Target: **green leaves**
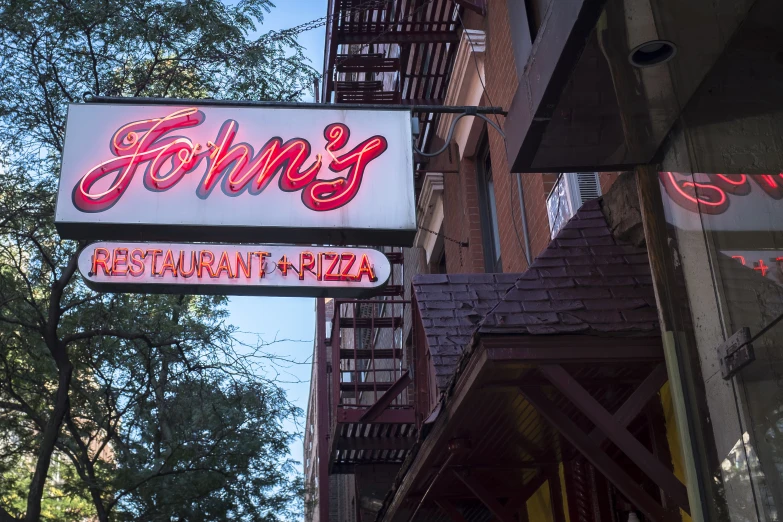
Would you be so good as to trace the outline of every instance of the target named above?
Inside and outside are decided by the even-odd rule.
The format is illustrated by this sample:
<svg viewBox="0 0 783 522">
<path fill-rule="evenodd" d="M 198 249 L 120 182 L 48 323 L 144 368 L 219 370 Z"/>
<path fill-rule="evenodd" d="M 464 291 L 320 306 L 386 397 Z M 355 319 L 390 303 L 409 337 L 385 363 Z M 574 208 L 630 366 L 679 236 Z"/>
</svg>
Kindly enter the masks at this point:
<svg viewBox="0 0 783 522">
<path fill-rule="evenodd" d="M 60 239 L 53 226 L 55 199 L 68 103 L 79 103 L 85 91 L 100 95 L 272 100 L 299 100 L 316 76 L 293 37 L 269 38 L 252 36 L 273 5 L 266 0 L 244 0 L 232 5 L 212 0 L 142 0 L 134 3 L 111 0 L 0 0 L 0 225 L 0 492 L 0 507 L 14 515 L 39 513 L 58 519 L 96 517 L 101 520 L 147 520 L 198 519 L 278 520 L 296 517 L 302 481 L 295 473 L 287 450 L 293 436 L 282 428 L 283 420 L 300 414 L 274 382 L 264 378 L 271 362 L 261 347 L 238 344 L 227 321 L 224 296 L 163 296 L 95 294 L 74 273 L 74 259 L 82 245 Z M 68 390 L 69 404 L 61 420 L 53 414 L 60 372 L 73 365 L 73 375 Z M 54 456 L 41 494 L 35 494 L 33 471 L 47 454 Z M 53 449 L 42 451 L 40 445 L 52 428 L 57 436 Z"/>
</svg>

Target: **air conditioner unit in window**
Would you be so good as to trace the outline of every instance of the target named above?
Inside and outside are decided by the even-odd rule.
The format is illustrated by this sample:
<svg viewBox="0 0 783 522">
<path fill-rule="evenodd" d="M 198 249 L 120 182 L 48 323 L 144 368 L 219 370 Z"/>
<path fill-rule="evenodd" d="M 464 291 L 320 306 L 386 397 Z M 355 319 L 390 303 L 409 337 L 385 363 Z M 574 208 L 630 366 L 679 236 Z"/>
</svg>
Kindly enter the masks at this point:
<svg viewBox="0 0 783 522">
<path fill-rule="evenodd" d="M 547 208 L 551 233 L 553 238 L 560 229 L 576 212 L 585 202 L 600 196 L 601 191 L 598 174 L 594 172 L 586 173 L 563 173 L 559 177 L 547 198 Z"/>
</svg>

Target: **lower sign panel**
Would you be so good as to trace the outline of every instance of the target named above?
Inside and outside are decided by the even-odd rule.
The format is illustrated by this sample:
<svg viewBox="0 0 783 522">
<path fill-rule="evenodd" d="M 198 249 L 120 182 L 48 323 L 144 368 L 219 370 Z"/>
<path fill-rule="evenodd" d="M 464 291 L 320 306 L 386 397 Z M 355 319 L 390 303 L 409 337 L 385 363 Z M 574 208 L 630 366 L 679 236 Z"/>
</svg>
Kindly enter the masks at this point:
<svg viewBox="0 0 783 522">
<path fill-rule="evenodd" d="M 338 297 L 365 297 L 380 293 L 390 277 L 391 267 L 384 253 L 373 249 L 305 247 L 266 245 L 100 242 L 88 245 L 79 256 L 79 269 L 88 287 L 98 291 L 148 293 Z"/>
</svg>

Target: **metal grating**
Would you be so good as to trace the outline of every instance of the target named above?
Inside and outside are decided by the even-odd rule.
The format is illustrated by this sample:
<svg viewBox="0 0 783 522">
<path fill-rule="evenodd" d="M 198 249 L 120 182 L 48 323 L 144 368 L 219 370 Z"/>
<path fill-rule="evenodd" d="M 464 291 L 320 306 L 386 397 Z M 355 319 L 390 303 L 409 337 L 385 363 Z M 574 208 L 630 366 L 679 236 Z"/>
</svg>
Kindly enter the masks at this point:
<svg viewBox="0 0 783 522">
<path fill-rule="evenodd" d="M 401 298 L 401 266 L 403 259 L 400 251 L 391 251 L 386 253 L 393 267 L 388 293 L 375 299 L 339 299 L 334 301 L 328 319 L 331 324 L 331 399 L 329 465 L 331 474 L 353 473 L 357 464 L 400 464 L 408 454 L 415 441 L 415 417 L 412 396 L 409 389 L 407 353 L 403 344 L 402 329 L 405 315 L 409 312 L 410 302 Z M 386 406 L 379 409 L 373 415 L 373 408 L 378 402 Z M 384 396 L 390 399 L 385 402 L 380 402 Z"/>
<path fill-rule="evenodd" d="M 451 0 L 330 0 L 328 10 L 332 22 L 327 27 L 324 75 L 322 98 L 325 102 L 374 104 L 443 105 L 459 38 L 459 22 L 455 5 Z M 423 151 L 432 138 L 438 115 L 431 113 L 419 113 L 420 133 L 417 139 L 416 147 Z M 343 86 L 355 82 L 381 82 L 381 89 L 344 91 Z"/>
</svg>

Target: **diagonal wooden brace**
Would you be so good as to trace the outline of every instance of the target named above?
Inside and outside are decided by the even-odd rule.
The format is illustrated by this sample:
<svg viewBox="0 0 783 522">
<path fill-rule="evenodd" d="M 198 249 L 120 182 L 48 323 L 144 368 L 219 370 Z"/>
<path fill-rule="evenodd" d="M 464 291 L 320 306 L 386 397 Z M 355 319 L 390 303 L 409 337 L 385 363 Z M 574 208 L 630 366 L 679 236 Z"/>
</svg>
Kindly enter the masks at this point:
<svg viewBox="0 0 783 522">
<path fill-rule="evenodd" d="M 517 496 L 513 498 L 509 498 L 504 505 L 505 510 L 516 513 L 521 509 L 526 506 L 527 501 L 547 480 L 547 475 L 543 473 L 539 473 L 526 484 L 522 488 Z"/>
<path fill-rule="evenodd" d="M 614 420 L 621 426 L 626 427 L 641 413 L 644 407 L 651 399 L 657 395 L 660 389 L 667 381 L 667 373 L 665 364 L 661 363 L 653 370 L 620 407 L 613 415 Z M 595 427 L 590 434 L 591 439 L 595 442 L 600 445 L 608 438 L 600 429 Z"/>
<path fill-rule="evenodd" d="M 411 377 L 410 372 L 406 372 L 388 389 L 384 393 L 360 418 L 358 422 L 366 423 L 371 422 L 381 415 L 396 398 L 411 382 Z"/>
<path fill-rule="evenodd" d="M 520 387 L 520 391 L 535 408 L 542 417 L 546 419 L 575 447 L 622 493 L 652 521 L 663 522 L 667 520 L 669 516 L 662 506 L 651 497 L 615 462 L 551 401 L 546 396 L 541 389 Z"/>
<path fill-rule="evenodd" d="M 538 370 L 564 395 L 579 408 L 581 412 L 633 461 L 650 479 L 671 497 L 674 502 L 687 513 L 690 514 L 687 491 L 686 487 L 675 477 L 673 473 L 648 450 L 622 425 L 615 420 L 611 414 L 560 365 L 541 365 Z"/>
<path fill-rule="evenodd" d="M 533 494 L 537 492 L 540 487 L 551 477 L 545 473 L 538 473 L 519 490 L 518 494 L 512 497 L 509 497 L 503 505 L 506 511 L 516 514 L 522 509 L 526 508 L 526 504 L 528 500 Z M 489 521 L 494 522 L 499 519 L 494 518 Z M 554 522 L 560 522 L 556 518 Z"/>
</svg>

